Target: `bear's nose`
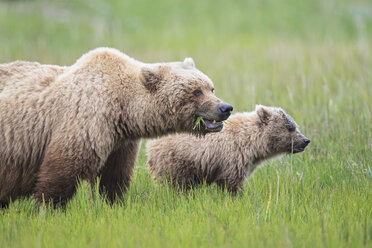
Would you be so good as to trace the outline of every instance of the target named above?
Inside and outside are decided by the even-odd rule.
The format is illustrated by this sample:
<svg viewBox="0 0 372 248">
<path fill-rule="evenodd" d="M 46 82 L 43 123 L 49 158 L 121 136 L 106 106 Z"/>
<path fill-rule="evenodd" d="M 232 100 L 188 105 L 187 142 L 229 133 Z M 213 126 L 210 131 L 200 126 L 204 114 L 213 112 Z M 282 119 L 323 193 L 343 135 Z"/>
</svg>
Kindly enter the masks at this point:
<svg viewBox="0 0 372 248">
<path fill-rule="evenodd" d="M 310 139 L 306 138 L 305 137 L 304 142 L 307 146 L 310 142 Z"/>
<path fill-rule="evenodd" d="M 230 114 L 231 111 L 233 111 L 233 106 L 229 104 L 223 103 L 225 104 L 223 104 L 219 107 L 219 111 L 224 114 Z"/>
</svg>

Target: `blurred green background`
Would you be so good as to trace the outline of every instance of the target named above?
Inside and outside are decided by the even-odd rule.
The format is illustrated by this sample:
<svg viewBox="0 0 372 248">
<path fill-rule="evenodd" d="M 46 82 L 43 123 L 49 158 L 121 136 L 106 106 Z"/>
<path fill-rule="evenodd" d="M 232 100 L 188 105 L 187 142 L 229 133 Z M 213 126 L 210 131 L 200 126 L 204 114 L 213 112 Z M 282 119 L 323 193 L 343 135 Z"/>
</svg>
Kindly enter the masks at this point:
<svg viewBox="0 0 372 248">
<path fill-rule="evenodd" d="M 293 95 L 281 94 L 277 90 L 278 85 L 290 88 L 304 80 L 314 80 L 321 81 L 323 75 L 313 75 L 336 70 L 340 73 L 339 77 L 345 76 L 344 67 L 352 66 L 359 67 L 358 71 L 369 73 L 366 59 L 370 57 L 370 43 L 372 32 L 372 9 L 370 1 L 320 0 L 299 1 L 295 0 L 207 1 L 166 1 L 113 1 L 24 1 L 11 0 L 0 2 L 0 63 L 18 59 L 35 60 L 44 63 L 70 65 L 84 53 L 96 47 L 103 46 L 114 47 L 137 59 L 149 62 L 180 60 L 187 56 L 193 57 L 200 69 L 209 75 L 215 82 L 218 94 L 236 105 L 240 111 L 250 109 L 256 103 L 283 105 L 281 98 L 291 98 L 291 104 L 300 104 L 307 101 L 309 96 L 304 97 L 303 93 L 309 93 L 307 88 Z M 362 62 L 361 67 L 352 61 Z M 312 87 L 309 82 L 305 87 Z"/>
<path fill-rule="evenodd" d="M 140 154 L 133 183 L 123 202 L 111 207 L 99 199 L 84 198 L 84 189 L 80 190 L 66 211 L 40 210 L 31 198 L 17 200 L 9 209 L 0 211 L 0 245 L 12 247 L 75 247 L 106 246 L 147 247 L 210 246 L 243 247 L 371 247 L 372 243 L 372 124 L 372 51 L 372 2 L 368 0 L 267 0 L 229 1 L 215 0 L 181 1 L 164 0 L 158 1 L 81 0 L 77 1 L 9 1 L 0 1 L 0 64 L 16 60 L 28 60 L 51 64 L 71 65 L 85 52 L 100 46 L 114 47 L 134 58 L 146 62 L 160 62 L 182 60 L 186 57 L 193 57 L 197 66 L 214 81 L 217 96 L 234 105 L 234 111 L 251 111 L 257 103 L 283 107 L 298 123 L 301 129 L 312 141 L 305 153 L 270 163 L 259 171 L 247 182 L 244 195 L 234 199 L 213 187 L 196 190 L 192 197 L 177 194 L 151 180 L 145 165 L 146 158 L 143 149 Z"/>
</svg>

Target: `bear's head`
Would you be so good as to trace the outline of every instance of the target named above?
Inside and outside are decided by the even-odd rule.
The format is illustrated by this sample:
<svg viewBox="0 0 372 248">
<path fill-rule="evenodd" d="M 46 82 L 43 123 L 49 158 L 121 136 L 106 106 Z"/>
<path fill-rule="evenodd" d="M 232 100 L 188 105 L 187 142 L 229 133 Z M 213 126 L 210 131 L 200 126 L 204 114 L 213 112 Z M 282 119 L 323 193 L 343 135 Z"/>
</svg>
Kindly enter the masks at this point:
<svg viewBox="0 0 372 248">
<path fill-rule="evenodd" d="M 256 112 L 259 118 L 259 124 L 263 133 L 262 134 L 265 139 L 268 143 L 268 148 L 271 153 L 294 153 L 303 152 L 308 144 L 309 144 L 311 140 L 306 137 L 300 132 L 299 127 L 292 117 L 287 114 L 283 109 L 274 107 L 268 107 L 260 105 L 256 105 Z"/>
<path fill-rule="evenodd" d="M 187 58 L 182 62 L 177 62 L 153 64 L 144 66 L 141 71 L 143 84 L 153 98 L 154 104 L 157 104 L 158 115 L 160 116 L 168 130 L 176 132 L 187 132 L 197 134 L 202 134 L 221 131 L 223 127 L 223 121 L 229 117 L 233 108 L 230 104 L 225 103 L 214 95 L 214 85 L 210 79 L 196 68 L 194 62 L 191 58 Z"/>
</svg>

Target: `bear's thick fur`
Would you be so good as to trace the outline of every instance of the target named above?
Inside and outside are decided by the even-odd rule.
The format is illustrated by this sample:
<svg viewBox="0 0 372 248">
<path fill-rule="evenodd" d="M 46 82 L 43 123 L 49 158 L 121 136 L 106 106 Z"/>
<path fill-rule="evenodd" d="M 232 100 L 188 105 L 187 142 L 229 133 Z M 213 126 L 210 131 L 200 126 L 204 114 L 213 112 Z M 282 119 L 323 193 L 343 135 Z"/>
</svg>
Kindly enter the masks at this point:
<svg viewBox="0 0 372 248">
<path fill-rule="evenodd" d="M 196 138 L 186 134 L 172 135 L 147 142 L 147 152 L 148 158 L 147 163 L 155 179 L 161 182 L 170 181 L 174 185 L 187 189 L 204 181 L 208 184 L 216 183 L 222 188 L 226 187 L 230 191 L 234 193 L 243 189 L 243 185 L 247 177 L 252 174 L 260 163 L 269 158 L 285 153 L 294 153 L 303 151 L 310 140 L 301 134 L 295 121 L 280 108 L 267 107 L 259 105 L 254 112 L 233 114 L 228 120 L 225 128 L 220 133 L 208 134 L 202 138 Z"/>
<path fill-rule="evenodd" d="M 38 200 L 63 204 L 74 194 L 78 178 L 94 181 L 97 176 L 101 177 L 101 187 L 112 201 L 128 187 L 142 137 L 154 137 L 175 132 L 202 133 L 222 130 L 221 121 L 227 119 L 232 109 L 231 105 L 225 104 L 213 94 L 213 83 L 208 77 L 195 68 L 193 60 L 189 57 L 182 62 L 148 64 L 137 61 L 114 49 L 108 48 L 98 48 L 82 56 L 74 65 L 64 67 L 19 61 L 7 64 L 0 64 L 0 200 L 3 206 L 10 200 L 22 195 L 35 194 Z M 198 115 L 210 120 L 208 128 L 193 130 Z M 212 120 L 220 121 L 216 125 Z"/>
</svg>

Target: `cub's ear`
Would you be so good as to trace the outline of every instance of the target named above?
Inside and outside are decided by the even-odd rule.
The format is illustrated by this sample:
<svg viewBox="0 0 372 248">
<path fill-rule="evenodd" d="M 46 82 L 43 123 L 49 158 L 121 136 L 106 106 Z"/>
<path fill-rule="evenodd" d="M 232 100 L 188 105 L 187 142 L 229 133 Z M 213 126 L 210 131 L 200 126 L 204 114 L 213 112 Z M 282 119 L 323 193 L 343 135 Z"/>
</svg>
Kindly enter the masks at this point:
<svg viewBox="0 0 372 248">
<path fill-rule="evenodd" d="M 268 122 L 272 114 L 269 108 L 265 106 L 261 105 L 256 105 L 256 106 L 255 110 L 261 121 L 261 122 L 266 123 Z"/>
<path fill-rule="evenodd" d="M 280 114 L 282 118 L 287 119 L 288 114 L 281 108 L 278 108 Z"/>
<path fill-rule="evenodd" d="M 141 70 L 141 80 L 144 86 L 152 93 L 156 92 L 158 89 L 162 81 L 163 77 L 164 74 L 161 66 L 158 66 L 154 67 L 143 67 Z"/>
<path fill-rule="evenodd" d="M 193 67 L 195 67 L 195 64 L 192 58 L 190 57 L 186 57 L 188 58 L 185 58 L 183 63 L 188 66 Z"/>
</svg>

